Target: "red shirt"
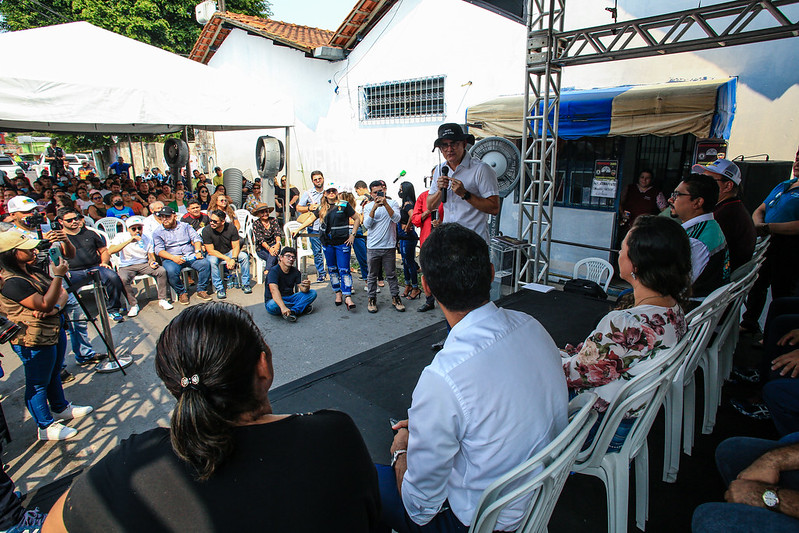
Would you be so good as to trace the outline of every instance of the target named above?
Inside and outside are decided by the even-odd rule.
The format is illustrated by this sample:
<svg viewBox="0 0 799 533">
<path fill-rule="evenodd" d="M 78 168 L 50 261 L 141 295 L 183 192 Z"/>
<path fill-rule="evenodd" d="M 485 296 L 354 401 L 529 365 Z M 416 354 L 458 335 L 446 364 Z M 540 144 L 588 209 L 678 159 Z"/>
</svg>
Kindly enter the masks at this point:
<svg viewBox="0 0 799 533">
<path fill-rule="evenodd" d="M 426 190 L 420 194 L 416 201 L 411 218 L 413 225 L 420 228 L 419 237 L 420 238 L 419 243 L 421 246 L 429 235 L 432 229 L 431 218 L 429 215 L 423 221 L 422 215 L 427 209 L 427 199 L 430 192 Z M 443 220 L 444 212 L 443 207 L 443 203 L 440 203 L 438 207 L 438 220 Z"/>
</svg>

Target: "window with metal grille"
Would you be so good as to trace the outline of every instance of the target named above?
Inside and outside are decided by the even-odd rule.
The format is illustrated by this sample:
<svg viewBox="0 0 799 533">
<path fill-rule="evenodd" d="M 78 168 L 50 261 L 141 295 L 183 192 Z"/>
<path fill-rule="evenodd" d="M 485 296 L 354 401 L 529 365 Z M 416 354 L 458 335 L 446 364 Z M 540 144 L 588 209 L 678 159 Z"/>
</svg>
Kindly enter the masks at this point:
<svg viewBox="0 0 799 533">
<path fill-rule="evenodd" d="M 376 84 L 364 85 L 359 87 L 359 101 L 360 121 L 365 122 L 389 122 L 393 123 L 434 121 L 443 119 L 445 112 L 444 93 L 445 75 L 398 81 L 387 82 Z"/>
</svg>

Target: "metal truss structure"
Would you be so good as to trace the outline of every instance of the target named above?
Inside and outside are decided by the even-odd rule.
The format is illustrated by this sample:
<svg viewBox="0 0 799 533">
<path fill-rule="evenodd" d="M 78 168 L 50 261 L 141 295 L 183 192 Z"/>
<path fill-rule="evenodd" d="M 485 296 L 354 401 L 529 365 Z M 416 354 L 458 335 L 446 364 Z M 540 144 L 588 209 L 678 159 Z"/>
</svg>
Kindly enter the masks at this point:
<svg viewBox="0 0 799 533">
<path fill-rule="evenodd" d="M 519 237 L 530 244 L 516 256 L 516 285 L 522 281 L 546 282 L 549 275 L 557 154 L 561 77 L 563 67 L 725 47 L 799 36 L 799 8 L 786 16 L 784 7 L 799 4 L 799 0 L 739 0 L 650 17 L 564 32 L 565 0 L 529 0 L 528 8 L 525 82 L 525 110 L 522 143 L 522 169 L 520 183 L 519 222 Z"/>
</svg>

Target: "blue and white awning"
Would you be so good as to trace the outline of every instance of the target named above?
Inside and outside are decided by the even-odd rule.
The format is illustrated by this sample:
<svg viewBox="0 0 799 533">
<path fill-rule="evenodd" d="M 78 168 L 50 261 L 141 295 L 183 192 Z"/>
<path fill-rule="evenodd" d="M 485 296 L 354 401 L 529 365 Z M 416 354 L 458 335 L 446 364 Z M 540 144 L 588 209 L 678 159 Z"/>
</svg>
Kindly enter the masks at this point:
<svg viewBox="0 0 799 533">
<path fill-rule="evenodd" d="M 559 138 L 574 139 L 586 137 L 654 135 L 663 136 L 692 134 L 700 138 L 729 138 L 735 111 L 737 78 L 722 79 L 581 90 L 563 91 L 561 97 L 558 132 Z M 498 98 L 467 108 L 466 119 L 470 132 L 479 138 L 493 136 L 521 138 L 524 111 L 523 95 Z"/>
</svg>

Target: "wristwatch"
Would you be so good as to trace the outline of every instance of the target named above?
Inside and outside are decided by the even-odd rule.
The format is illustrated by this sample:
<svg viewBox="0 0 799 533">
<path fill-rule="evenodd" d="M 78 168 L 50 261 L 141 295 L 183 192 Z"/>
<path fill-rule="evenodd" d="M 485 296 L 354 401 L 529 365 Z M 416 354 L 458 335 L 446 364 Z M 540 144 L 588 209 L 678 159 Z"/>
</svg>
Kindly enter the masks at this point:
<svg viewBox="0 0 799 533">
<path fill-rule="evenodd" d="M 778 488 L 772 489 L 768 489 L 764 491 L 762 495 L 762 499 L 767 508 L 774 511 L 778 510 L 779 504 L 780 502 L 778 494 Z"/>
<path fill-rule="evenodd" d="M 468 201 L 471 198 L 472 194 L 468 191 L 466 191 L 462 198 L 464 201 Z"/>
</svg>

